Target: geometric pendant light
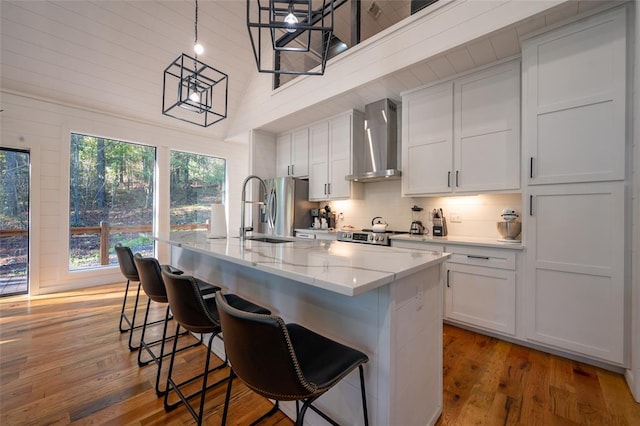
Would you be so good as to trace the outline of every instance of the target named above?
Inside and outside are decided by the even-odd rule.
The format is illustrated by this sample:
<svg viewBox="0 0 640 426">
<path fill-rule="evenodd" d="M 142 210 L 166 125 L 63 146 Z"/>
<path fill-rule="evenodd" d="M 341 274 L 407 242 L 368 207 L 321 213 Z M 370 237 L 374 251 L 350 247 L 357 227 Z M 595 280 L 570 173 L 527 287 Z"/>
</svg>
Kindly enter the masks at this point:
<svg viewBox="0 0 640 426">
<path fill-rule="evenodd" d="M 247 26 L 258 71 L 264 73 L 306 75 L 324 75 L 334 28 L 334 0 L 247 0 Z M 265 56 L 270 56 L 274 59 L 270 62 Z M 318 9 L 313 9 L 313 2 Z"/>
<path fill-rule="evenodd" d="M 183 53 L 170 64 L 164 71 L 163 88 L 163 114 L 184 121 L 206 127 L 218 122 L 227 117 L 228 86 L 228 75 L 198 60 L 198 53 L 202 53 L 202 48 L 198 42 L 198 0 L 196 0 L 195 19 L 195 53 L 193 57 Z"/>
</svg>

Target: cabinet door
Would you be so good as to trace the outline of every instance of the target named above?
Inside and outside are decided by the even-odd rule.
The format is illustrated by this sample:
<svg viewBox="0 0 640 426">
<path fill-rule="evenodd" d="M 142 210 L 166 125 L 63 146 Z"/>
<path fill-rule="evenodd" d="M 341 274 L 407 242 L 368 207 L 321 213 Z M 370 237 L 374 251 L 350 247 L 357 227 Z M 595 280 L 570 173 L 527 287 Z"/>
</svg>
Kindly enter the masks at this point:
<svg viewBox="0 0 640 426">
<path fill-rule="evenodd" d="M 524 217 L 527 235 L 527 261 L 526 294 L 528 302 L 528 337 L 532 340 L 602 360 L 622 364 L 624 360 L 624 266 L 625 250 L 624 182 L 535 186 L 529 188 L 529 211 Z"/>
<path fill-rule="evenodd" d="M 520 61 L 513 61 L 469 75 L 454 82 L 454 174 L 453 179 L 455 192 L 520 189 Z"/>
<path fill-rule="evenodd" d="M 345 179 L 346 176 L 351 174 L 351 145 L 352 137 L 351 114 L 337 117 L 329 121 L 329 194 L 331 199 L 340 198 L 349 198 L 351 194 L 351 182 Z"/>
<path fill-rule="evenodd" d="M 621 9 L 573 24 L 529 40 L 523 44 L 523 73 L 524 95 L 523 134 L 527 141 L 525 158 L 529 184 L 565 183 L 624 179 L 625 167 L 625 140 L 626 24 L 625 10 Z"/>
<path fill-rule="evenodd" d="M 448 82 L 412 93 L 403 97 L 402 130 L 403 134 L 402 155 L 402 181 L 403 195 L 414 195 L 451 192 L 452 179 L 453 115 L 453 83 Z"/>
<path fill-rule="evenodd" d="M 276 140 L 276 176 L 289 176 L 291 173 L 291 133 L 287 133 L 278 136 Z"/>
<path fill-rule="evenodd" d="M 309 199 L 312 201 L 319 201 L 328 199 L 327 189 L 328 185 L 328 169 L 329 135 L 327 122 L 322 122 L 309 128 Z"/>
<path fill-rule="evenodd" d="M 488 329 L 513 335 L 515 331 L 515 299 L 516 289 L 515 271 L 472 266 L 447 262 L 447 269 L 445 295 L 445 318 Z"/>
<path fill-rule="evenodd" d="M 296 177 L 307 177 L 309 174 L 309 131 L 307 127 L 293 132 L 292 137 L 291 148 L 292 167 L 291 174 Z"/>
</svg>

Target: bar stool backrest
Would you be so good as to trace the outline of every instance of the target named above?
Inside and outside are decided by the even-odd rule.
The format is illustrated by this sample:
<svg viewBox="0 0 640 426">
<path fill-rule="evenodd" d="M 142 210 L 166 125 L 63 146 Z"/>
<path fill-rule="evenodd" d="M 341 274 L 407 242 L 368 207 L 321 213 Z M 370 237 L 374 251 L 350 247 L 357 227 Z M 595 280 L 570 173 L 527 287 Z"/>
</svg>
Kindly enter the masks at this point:
<svg viewBox="0 0 640 426">
<path fill-rule="evenodd" d="M 238 310 L 228 304 L 221 292 L 217 292 L 215 297 L 223 333 L 226 354 L 237 376 L 250 388 L 260 395 L 281 401 L 298 400 L 314 395 L 317 388 L 304 378 L 292 346 L 285 322 L 280 317 L 273 315 L 256 314 Z"/>
<path fill-rule="evenodd" d="M 184 328 L 189 331 L 196 333 L 209 333 L 213 332 L 218 333 L 220 326 L 217 316 L 217 312 L 210 312 L 206 307 L 202 295 L 194 278 L 188 275 L 177 275 L 170 272 L 165 265 L 161 268 L 170 307 L 175 320 Z"/>
<path fill-rule="evenodd" d="M 137 252 L 134 257 L 134 261 L 140 278 L 140 282 L 145 292 L 149 298 L 156 302 L 163 303 L 168 303 L 168 300 L 165 285 L 161 273 L 161 268 L 159 262 L 153 257 L 143 257 Z"/>
<path fill-rule="evenodd" d="M 137 269 L 134 262 L 134 257 L 132 252 L 130 248 L 121 244 L 122 243 L 117 243 L 114 248 L 118 259 L 120 270 L 127 280 L 139 282 L 140 280 Z"/>
</svg>

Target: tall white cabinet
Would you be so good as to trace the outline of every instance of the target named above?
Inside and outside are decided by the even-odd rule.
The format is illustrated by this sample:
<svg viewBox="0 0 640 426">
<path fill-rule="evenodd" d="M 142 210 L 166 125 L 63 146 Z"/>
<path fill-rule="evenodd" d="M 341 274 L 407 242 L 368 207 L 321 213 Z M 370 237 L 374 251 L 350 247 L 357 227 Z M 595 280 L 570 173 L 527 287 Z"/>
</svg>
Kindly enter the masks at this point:
<svg viewBox="0 0 640 426">
<path fill-rule="evenodd" d="M 577 22 L 527 40 L 523 44 L 523 98 L 524 178 L 527 184 L 524 194 L 527 210 L 523 216 L 527 245 L 526 295 L 527 299 L 527 336 L 529 340 L 622 366 L 627 362 L 624 342 L 626 305 L 625 300 L 625 212 L 626 92 L 626 10 L 622 8 Z"/>
</svg>

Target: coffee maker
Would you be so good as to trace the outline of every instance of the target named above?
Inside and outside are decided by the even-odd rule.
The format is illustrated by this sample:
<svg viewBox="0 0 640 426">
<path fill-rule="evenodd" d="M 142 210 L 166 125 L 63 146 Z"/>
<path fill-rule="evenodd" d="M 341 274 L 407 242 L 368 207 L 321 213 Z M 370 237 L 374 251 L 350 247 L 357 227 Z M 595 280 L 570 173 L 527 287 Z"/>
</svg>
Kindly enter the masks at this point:
<svg viewBox="0 0 640 426">
<path fill-rule="evenodd" d="M 318 208 L 312 208 L 311 210 L 310 208 L 311 222 L 311 227 L 315 229 L 320 229 L 321 225 L 320 216 L 320 209 Z"/>
<path fill-rule="evenodd" d="M 310 226 L 315 229 L 330 229 L 335 227 L 336 223 L 336 217 L 334 212 L 332 212 L 330 206 L 327 205 L 323 208 L 318 208 L 310 209 L 311 221 L 312 225 Z"/>
</svg>

